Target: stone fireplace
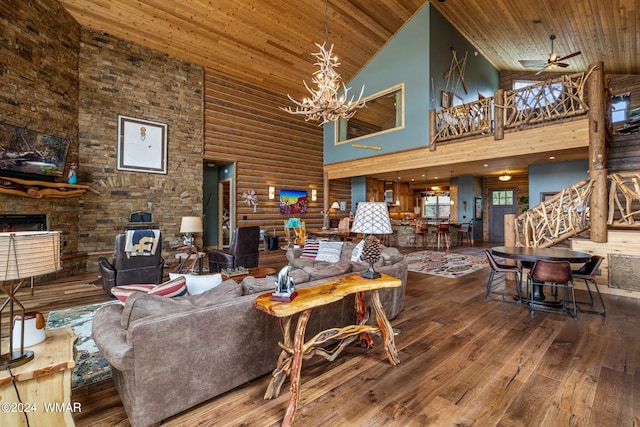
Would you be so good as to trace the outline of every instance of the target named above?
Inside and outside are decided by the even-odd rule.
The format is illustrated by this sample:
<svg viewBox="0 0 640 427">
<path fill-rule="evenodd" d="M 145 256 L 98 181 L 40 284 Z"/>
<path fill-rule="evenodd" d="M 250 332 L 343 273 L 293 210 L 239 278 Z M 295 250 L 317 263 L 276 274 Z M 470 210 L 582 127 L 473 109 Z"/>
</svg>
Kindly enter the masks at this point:
<svg viewBox="0 0 640 427">
<path fill-rule="evenodd" d="M 3 232 L 36 231 L 48 231 L 47 214 L 33 214 L 29 215 L 13 214 L 0 214 L 0 231 Z"/>
</svg>

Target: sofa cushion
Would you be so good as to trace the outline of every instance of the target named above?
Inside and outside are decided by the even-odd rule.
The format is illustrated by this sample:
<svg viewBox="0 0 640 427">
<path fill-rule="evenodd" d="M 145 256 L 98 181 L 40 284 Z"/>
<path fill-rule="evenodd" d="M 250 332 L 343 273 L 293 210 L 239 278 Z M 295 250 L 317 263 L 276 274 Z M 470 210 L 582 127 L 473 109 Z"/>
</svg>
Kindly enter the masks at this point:
<svg viewBox="0 0 640 427">
<path fill-rule="evenodd" d="M 203 275 L 169 273 L 169 277 L 172 279 L 179 277 L 184 277 L 186 280 L 186 285 L 189 295 L 197 295 L 206 291 L 214 288 L 222 283 L 222 277 L 220 273 Z"/>
<path fill-rule="evenodd" d="M 402 261 L 405 258 L 396 247 L 382 247 L 381 258 L 383 261 L 384 265 L 391 265 Z"/>
<path fill-rule="evenodd" d="M 302 249 L 302 253 L 300 256 L 300 258 L 316 259 L 317 253 L 318 255 L 319 245 L 319 241 L 317 240 L 306 240 Z"/>
<path fill-rule="evenodd" d="M 128 329 L 130 324 L 136 320 L 159 314 L 166 314 L 175 313 L 194 308 L 194 306 L 188 299 L 182 298 L 168 298 L 155 294 L 151 294 L 140 292 L 133 292 L 127 299 L 122 312 L 121 321 L 121 325 L 124 329 Z"/>
<path fill-rule="evenodd" d="M 327 278 L 341 275 L 350 272 L 352 268 L 351 262 L 341 261 L 322 267 L 305 267 L 304 271 L 309 274 L 311 280 L 315 280 Z"/>
<path fill-rule="evenodd" d="M 174 297 L 183 296 L 187 294 L 186 280 L 182 275 L 158 285 L 148 284 L 136 284 L 117 286 L 111 289 L 112 293 L 123 305 L 134 292 L 140 292 L 169 297 Z"/>
<path fill-rule="evenodd" d="M 342 250 L 343 242 L 331 241 L 320 241 L 317 255 L 315 259 L 318 261 L 335 262 L 340 261 Z"/>
<path fill-rule="evenodd" d="M 242 283 L 243 295 L 247 295 L 267 292 L 274 291 L 275 289 L 276 276 L 268 276 L 264 278 L 256 278 L 252 276 L 248 276 L 243 279 Z M 294 279 L 294 285 L 310 281 L 310 275 L 301 269 L 295 269 L 290 272 L 290 277 Z"/>
<path fill-rule="evenodd" d="M 209 290 L 197 295 L 184 297 L 197 306 L 205 306 L 219 303 L 235 299 L 242 296 L 242 286 L 233 279 L 227 279 L 219 285 Z"/>
</svg>

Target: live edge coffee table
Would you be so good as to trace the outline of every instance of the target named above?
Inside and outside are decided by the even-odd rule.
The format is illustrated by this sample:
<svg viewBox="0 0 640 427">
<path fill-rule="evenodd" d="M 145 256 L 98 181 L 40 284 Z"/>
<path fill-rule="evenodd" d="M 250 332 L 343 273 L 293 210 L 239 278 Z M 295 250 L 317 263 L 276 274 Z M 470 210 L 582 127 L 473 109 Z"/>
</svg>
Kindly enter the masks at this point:
<svg viewBox="0 0 640 427">
<path fill-rule="evenodd" d="M 265 399 L 272 399 L 278 396 L 282 385 L 288 374 L 290 381 L 290 397 L 282 426 L 292 425 L 300 395 L 300 374 L 303 360 L 319 355 L 332 362 L 344 348 L 362 335 L 363 341 L 371 345 L 369 334 L 378 334 L 382 336 L 385 351 L 391 364 L 396 365 L 400 363 L 394 340 L 393 330 L 380 301 L 379 289 L 402 286 L 401 280 L 385 274 L 374 280 L 363 278 L 358 274 L 352 274 L 317 286 L 296 289 L 298 294 L 292 302 L 271 301 L 271 293 L 261 294 L 254 302 L 256 308 L 278 318 L 283 333 L 284 343 L 278 343 L 283 350 L 278 359 L 278 364 L 264 396 Z M 356 310 L 358 314 L 358 325 L 351 325 L 339 328 L 332 328 L 321 332 L 306 342 L 304 342 L 307 323 L 313 309 L 342 300 L 345 296 L 356 293 Z M 364 292 L 371 292 L 371 302 L 376 315 L 377 325 L 366 325 Z M 295 333 L 291 334 L 292 315 L 300 313 Z M 331 340 L 339 341 L 330 351 L 321 346 Z"/>
</svg>

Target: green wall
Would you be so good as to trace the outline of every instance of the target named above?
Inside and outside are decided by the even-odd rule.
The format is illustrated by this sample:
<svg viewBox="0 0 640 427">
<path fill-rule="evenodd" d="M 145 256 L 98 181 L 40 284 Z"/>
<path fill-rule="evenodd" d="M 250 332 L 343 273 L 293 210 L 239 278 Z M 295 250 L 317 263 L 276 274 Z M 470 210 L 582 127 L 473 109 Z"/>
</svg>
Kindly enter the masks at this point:
<svg viewBox="0 0 640 427">
<path fill-rule="evenodd" d="M 350 143 L 334 146 L 334 123 L 324 125 L 324 150 L 325 164 L 374 156 L 429 145 L 429 108 L 440 108 L 436 98 L 446 85 L 443 75 L 449 68 L 452 56 L 451 47 L 455 48 L 461 57 L 468 51 L 464 77 L 470 94 L 465 95 L 461 88 L 458 94 L 465 100 L 476 100 L 479 93 L 489 97 L 499 87 L 499 72 L 480 54 L 476 55 L 473 46 L 459 33 L 434 9 L 427 3 L 414 16 L 371 60 L 347 85 L 356 96 L 360 93 L 361 86 L 365 87 L 363 96 L 374 94 L 400 83 L 405 83 L 405 128 L 357 141 L 358 143 L 382 147 L 381 151 L 353 148 Z M 459 75 L 455 72 L 449 81 L 450 85 Z"/>
</svg>

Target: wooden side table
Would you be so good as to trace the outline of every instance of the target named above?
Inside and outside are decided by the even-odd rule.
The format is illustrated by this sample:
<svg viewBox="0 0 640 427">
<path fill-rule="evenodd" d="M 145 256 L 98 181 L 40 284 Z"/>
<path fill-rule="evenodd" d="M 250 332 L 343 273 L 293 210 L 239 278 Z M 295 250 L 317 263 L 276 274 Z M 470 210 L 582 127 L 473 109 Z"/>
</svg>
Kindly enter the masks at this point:
<svg viewBox="0 0 640 427">
<path fill-rule="evenodd" d="M 46 341 L 28 348 L 34 351 L 34 359 L 26 364 L 11 369 L 20 397 L 19 401 L 9 373 L 6 369 L 0 372 L 0 425 L 21 427 L 29 425 L 34 426 L 75 426 L 72 414 L 81 410 L 80 403 L 71 403 L 71 377 L 72 371 L 75 366 L 74 355 L 74 343 L 77 338 L 70 326 L 58 329 L 46 330 Z M 3 340 L 3 345 L 8 346 L 7 342 Z"/>
<path fill-rule="evenodd" d="M 352 274 L 317 286 L 296 289 L 297 297 L 291 302 L 271 301 L 271 293 L 261 294 L 253 303 L 256 308 L 278 318 L 283 333 L 284 343 L 278 343 L 283 349 L 264 397 L 270 399 L 277 397 L 286 376 L 290 377 L 290 398 L 282 425 L 287 427 L 292 424 L 299 398 L 301 368 L 303 359 L 308 359 L 315 355 L 319 355 L 330 361 L 334 360 L 345 347 L 362 335 L 377 334 L 382 335 L 385 351 L 391 364 L 396 365 L 400 363 L 394 340 L 394 334 L 381 303 L 378 289 L 399 287 L 403 284 L 400 279 L 384 274 L 379 278 L 374 280 L 363 278 L 358 274 Z M 356 293 L 356 308 L 358 315 L 358 325 L 351 325 L 339 328 L 333 328 L 319 333 L 304 343 L 306 328 L 312 309 L 339 301 L 346 296 Z M 377 326 L 364 324 L 365 303 L 364 292 L 371 291 L 371 301 L 376 314 Z M 300 312 L 295 332 L 291 335 L 291 326 L 292 316 Z M 331 351 L 321 346 L 331 340 L 340 341 Z M 366 342 L 370 343 L 369 337 Z"/>
</svg>

